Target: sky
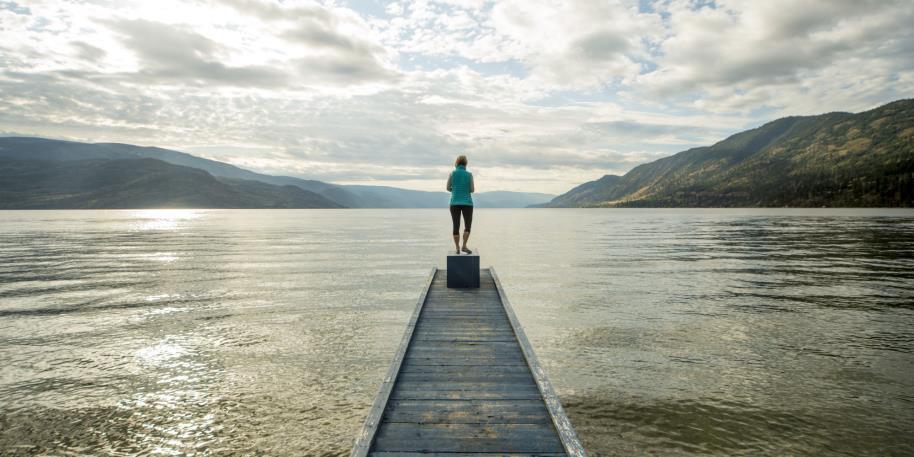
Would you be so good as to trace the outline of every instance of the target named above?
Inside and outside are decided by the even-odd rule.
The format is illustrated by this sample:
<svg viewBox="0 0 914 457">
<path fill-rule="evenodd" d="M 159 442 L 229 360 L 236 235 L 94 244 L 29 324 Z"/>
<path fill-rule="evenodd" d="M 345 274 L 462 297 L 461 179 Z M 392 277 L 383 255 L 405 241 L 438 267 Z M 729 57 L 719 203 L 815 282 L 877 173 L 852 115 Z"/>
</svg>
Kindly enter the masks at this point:
<svg viewBox="0 0 914 457">
<path fill-rule="evenodd" d="M 621 174 L 642 163 L 716 141 L 783 116 L 842 111 L 858 112 L 914 94 L 914 1 L 833 0 L 605 1 L 476 0 L 378 1 L 160 0 L 0 1 L 0 135 L 26 135 L 94 142 L 119 142 L 176 149 L 261 172 L 338 182 L 441 190 L 457 154 L 467 155 L 479 189 L 558 193 L 607 174 Z"/>
</svg>

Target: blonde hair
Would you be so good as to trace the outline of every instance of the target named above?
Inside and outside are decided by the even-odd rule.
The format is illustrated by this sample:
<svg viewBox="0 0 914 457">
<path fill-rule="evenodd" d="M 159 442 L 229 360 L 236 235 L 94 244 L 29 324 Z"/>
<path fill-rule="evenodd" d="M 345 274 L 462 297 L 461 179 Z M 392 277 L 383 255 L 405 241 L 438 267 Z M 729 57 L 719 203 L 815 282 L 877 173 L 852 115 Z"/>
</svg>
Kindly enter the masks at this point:
<svg viewBox="0 0 914 457">
<path fill-rule="evenodd" d="M 456 160 L 455 162 L 455 166 L 459 166 L 460 165 L 466 166 L 468 162 L 467 157 L 464 155 L 459 155 Z"/>
</svg>

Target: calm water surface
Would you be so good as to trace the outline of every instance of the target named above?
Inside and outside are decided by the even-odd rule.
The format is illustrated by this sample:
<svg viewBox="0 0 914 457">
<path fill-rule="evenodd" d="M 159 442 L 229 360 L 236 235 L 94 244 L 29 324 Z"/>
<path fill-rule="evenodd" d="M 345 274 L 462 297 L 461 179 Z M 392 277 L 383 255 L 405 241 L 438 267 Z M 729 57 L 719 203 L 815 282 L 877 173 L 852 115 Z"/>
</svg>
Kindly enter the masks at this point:
<svg viewBox="0 0 914 457">
<path fill-rule="evenodd" d="M 447 210 L 266 210 L 258 211 L 0 211 L 0 454 L 150 455 L 347 455 L 395 350 L 430 267 L 442 264 L 450 236 Z M 913 455 L 914 447 L 914 212 L 905 210 L 489 210 L 477 210 L 472 245 L 481 251 L 483 264 L 496 266 L 513 304 L 590 455 Z"/>
</svg>

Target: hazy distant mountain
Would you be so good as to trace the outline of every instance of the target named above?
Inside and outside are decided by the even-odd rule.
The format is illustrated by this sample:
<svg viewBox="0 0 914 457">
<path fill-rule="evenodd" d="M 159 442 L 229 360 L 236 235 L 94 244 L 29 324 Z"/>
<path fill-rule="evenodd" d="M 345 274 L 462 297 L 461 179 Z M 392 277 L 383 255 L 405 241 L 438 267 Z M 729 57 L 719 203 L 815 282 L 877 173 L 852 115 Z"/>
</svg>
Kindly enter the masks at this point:
<svg viewBox="0 0 914 457">
<path fill-rule="evenodd" d="M 360 203 L 360 207 L 379 208 L 431 208 L 447 206 L 449 196 L 443 192 L 418 191 L 384 186 L 346 185 L 345 189 L 354 195 Z M 442 184 L 446 181 L 443 177 Z"/>
<path fill-rule="evenodd" d="M 0 157 L 0 209 L 42 209 L 187 208 L 337 208 L 338 204 L 318 194 L 293 186 L 278 186 L 256 181 L 215 177 L 203 170 L 170 164 L 159 160 L 142 158 L 131 159 L 47 160 L 13 160 Z"/>
<path fill-rule="evenodd" d="M 900 100 L 860 114 L 832 113 L 815 116 L 782 118 L 755 129 L 736 134 L 712 146 L 695 148 L 634 168 L 623 176 L 606 175 L 599 180 L 583 184 L 556 198 L 545 206 L 738 207 L 792 206 L 797 207 L 842 206 L 911 206 L 914 195 L 914 100 Z"/>
<path fill-rule="evenodd" d="M 441 208 L 448 205 L 450 194 L 446 192 L 417 191 L 381 186 L 372 186 L 350 185 L 345 188 L 359 197 L 363 202 L 367 202 L 372 207 L 384 207 Z M 550 194 L 500 191 L 474 193 L 472 198 L 476 207 L 485 208 L 522 208 L 551 201 L 554 195 Z M 444 180 L 442 180 L 442 188 L 444 185 Z"/>
<path fill-rule="evenodd" d="M 521 208 L 533 206 L 548 202 L 556 196 L 552 194 L 527 192 L 493 191 L 490 192 L 481 192 L 473 196 L 475 206 L 483 208 Z"/>
<path fill-rule="evenodd" d="M 616 185 L 623 177 L 614 175 L 606 175 L 597 180 L 584 183 L 559 196 L 548 202 L 538 205 L 540 207 L 567 207 L 588 206 L 593 202 L 599 202 L 606 201 Z"/>
<path fill-rule="evenodd" d="M 146 147 L 117 143 L 85 143 L 29 137 L 0 137 L 0 158 L 24 160 L 39 160 L 60 161 L 94 159 L 116 159 L 149 158 L 160 160 L 172 164 L 195 168 L 206 171 L 213 176 L 258 181 L 281 186 L 292 185 L 308 191 L 318 193 L 342 206 L 353 207 L 360 206 L 355 196 L 339 186 L 318 181 L 284 176 L 274 176 L 257 173 L 225 163 L 198 157 L 182 152 L 154 147 Z"/>
<path fill-rule="evenodd" d="M 198 169 L 206 172 L 226 183 L 231 179 L 265 183 L 280 186 L 295 186 L 303 190 L 319 194 L 337 206 L 356 208 L 433 208 L 447 206 L 448 196 L 445 192 L 426 192 L 382 186 L 338 185 L 317 181 L 285 176 L 275 176 L 257 173 L 225 163 L 198 157 L 182 152 L 159 148 L 116 143 L 86 143 L 26 137 L 0 137 L 0 159 L 25 161 L 64 162 L 80 160 L 120 160 L 150 158 L 176 165 Z M 479 207 L 523 207 L 548 201 L 554 196 L 545 194 L 509 192 L 482 192 L 474 196 Z M 8 202 L 0 202 L 0 207 L 8 206 Z"/>
</svg>

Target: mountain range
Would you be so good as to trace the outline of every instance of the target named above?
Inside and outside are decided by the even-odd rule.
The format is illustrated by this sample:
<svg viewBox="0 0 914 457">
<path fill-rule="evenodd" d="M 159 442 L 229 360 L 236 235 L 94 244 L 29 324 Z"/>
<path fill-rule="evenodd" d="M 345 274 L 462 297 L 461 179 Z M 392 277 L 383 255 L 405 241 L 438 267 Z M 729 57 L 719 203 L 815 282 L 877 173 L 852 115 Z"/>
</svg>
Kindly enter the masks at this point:
<svg viewBox="0 0 914 457">
<path fill-rule="evenodd" d="M 634 168 L 623 176 L 609 175 L 580 185 L 540 206 L 549 207 L 836 207 L 911 207 L 914 196 L 914 99 L 893 102 L 872 110 L 856 114 L 836 112 L 814 116 L 783 117 L 754 129 L 735 134 L 711 146 L 694 148 Z"/>
<path fill-rule="evenodd" d="M 914 196 L 914 100 L 900 100 L 860 114 L 836 112 L 813 116 L 785 117 L 731 136 L 711 146 L 694 148 L 636 167 L 624 175 L 609 175 L 580 185 L 559 196 L 538 193 L 484 192 L 473 195 L 478 207 L 809 207 L 832 206 L 855 207 L 911 207 Z M 174 150 L 115 143 L 85 143 L 28 137 L 1 137 L 0 142 L 0 209 L 71 208 L 431 208 L 447 206 L 448 193 L 418 191 L 382 186 L 340 185 L 294 177 L 263 174 Z"/>
<path fill-rule="evenodd" d="M 430 208 L 447 206 L 447 192 L 427 192 L 381 186 L 339 185 L 293 177 L 261 174 L 224 163 L 173 150 L 116 143 L 85 143 L 29 137 L 2 137 L 0 141 L 0 208 L 11 209 L 64 208 L 400 208 Z M 478 207 L 523 207 L 548 201 L 555 196 L 549 194 L 495 191 L 475 194 L 474 198 Z"/>
</svg>

